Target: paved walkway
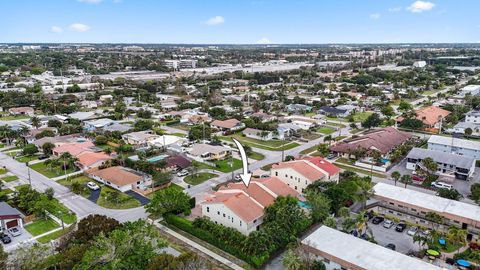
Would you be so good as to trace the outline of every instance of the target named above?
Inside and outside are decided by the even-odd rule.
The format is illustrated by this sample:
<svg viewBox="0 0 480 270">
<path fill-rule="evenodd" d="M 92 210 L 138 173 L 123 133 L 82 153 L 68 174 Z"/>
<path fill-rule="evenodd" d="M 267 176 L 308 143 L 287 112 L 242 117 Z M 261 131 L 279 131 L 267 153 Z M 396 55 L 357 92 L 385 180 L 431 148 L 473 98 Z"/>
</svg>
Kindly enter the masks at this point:
<svg viewBox="0 0 480 270">
<path fill-rule="evenodd" d="M 69 177 L 78 175 L 83 174 L 83 171 L 81 170 L 79 171 L 77 171 L 64 175 L 52 178 L 50 178 L 54 181 L 56 181 L 64 179 Z"/>
<path fill-rule="evenodd" d="M 186 243 L 190 246 L 200 251 L 218 261 L 231 268 L 232 269 L 239 270 L 243 270 L 245 269 L 241 267 L 236 264 L 212 251 L 201 245 L 189 239 L 178 233 L 163 225 L 158 222 L 161 220 L 156 220 L 155 222 L 154 220 L 154 225 L 161 230 L 182 241 Z"/>
</svg>

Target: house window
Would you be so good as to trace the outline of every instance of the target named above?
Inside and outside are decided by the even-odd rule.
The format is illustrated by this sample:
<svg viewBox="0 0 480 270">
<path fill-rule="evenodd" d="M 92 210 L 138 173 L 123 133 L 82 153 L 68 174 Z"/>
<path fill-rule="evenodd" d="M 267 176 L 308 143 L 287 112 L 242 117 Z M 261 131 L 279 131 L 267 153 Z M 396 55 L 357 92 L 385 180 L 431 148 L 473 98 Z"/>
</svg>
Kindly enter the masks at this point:
<svg viewBox="0 0 480 270">
<path fill-rule="evenodd" d="M 220 215 L 220 213 L 221 212 L 217 211 L 217 215 Z"/>
<path fill-rule="evenodd" d="M 225 213 L 224 212 L 223 217 L 226 217 Z"/>
<path fill-rule="evenodd" d="M 240 226 L 242 226 L 242 221 L 240 219 Z"/>
<path fill-rule="evenodd" d="M 209 212 L 209 207 L 206 208 L 207 212 Z"/>
<path fill-rule="evenodd" d="M 278 176 L 278 172 L 275 172 L 275 176 Z"/>
</svg>

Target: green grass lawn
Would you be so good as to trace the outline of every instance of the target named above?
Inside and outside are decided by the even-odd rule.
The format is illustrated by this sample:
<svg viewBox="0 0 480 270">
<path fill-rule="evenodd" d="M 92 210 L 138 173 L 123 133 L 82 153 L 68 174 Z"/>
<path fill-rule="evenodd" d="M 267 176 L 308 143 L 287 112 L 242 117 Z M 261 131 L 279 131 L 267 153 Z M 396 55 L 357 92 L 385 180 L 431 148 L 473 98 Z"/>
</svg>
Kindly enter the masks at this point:
<svg viewBox="0 0 480 270">
<path fill-rule="evenodd" d="M 0 168 L 0 175 L 5 174 L 9 171 L 8 170 L 4 168 Z"/>
<path fill-rule="evenodd" d="M 169 187 L 165 188 L 166 189 L 173 189 L 184 190 L 184 188 L 176 184 L 172 183 L 171 183 Z M 148 198 L 151 199 L 153 198 L 155 193 L 160 191 L 161 190 L 157 190 L 156 192 L 151 193 L 145 196 Z"/>
<path fill-rule="evenodd" d="M 187 135 L 182 133 L 172 133 L 168 135 L 171 135 L 183 138 L 187 137 Z"/>
<path fill-rule="evenodd" d="M 347 136 L 338 136 L 334 138 L 335 141 L 339 141 L 343 139 L 347 138 Z"/>
<path fill-rule="evenodd" d="M 24 185 L 20 185 L 13 187 L 17 190 L 19 190 L 25 187 L 28 187 L 30 185 L 28 184 L 22 184 Z"/>
<path fill-rule="evenodd" d="M 5 181 L 6 182 L 11 182 L 19 179 L 18 176 L 12 175 L 14 176 L 6 176 L 1 178 L 1 180 Z"/>
<path fill-rule="evenodd" d="M 93 180 L 92 179 L 86 176 L 82 175 L 77 177 L 69 179 L 64 179 L 56 181 L 58 183 L 65 186 L 70 189 L 73 183 L 77 182 L 83 185 L 84 185 L 88 184 L 86 183 Z M 87 198 L 88 197 L 89 197 L 91 192 L 90 189 L 87 188 L 86 187 L 80 195 Z"/>
<path fill-rule="evenodd" d="M 246 145 L 257 148 L 274 151 L 279 151 L 291 149 L 297 147 L 299 144 L 282 140 L 272 140 L 264 141 L 256 139 L 245 137 L 238 133 L 228 136 L 220 136 L 220 139 L 230 142 L 233 142 L 232 138 L 235 138 L 243 144 Z"/>
<path fill-rule="evenodd" d="M 17 116 L 11 115 L 8 115 L 0 117 L 0 120 L 4 121 L 17 120 L 27 119 L 31 118 L 27 115 L 15 115 Z"/>
<path fill-rule="evenodd" d="M 354 129 L 350 130 L 351 135 L 352 134 L 356 134 L 360 132 L 364 131 L 364 129 Z"/>
<path fill-rule="evenodd" d="M 327 135 L 329 135 L 335 132 L 335 129 L 327 127 L 324 127 L 317 129 L 317 132 Z"/>
<path fill-rule="evenodd" d="M 40 173 L 49 178 L 53 178 L 61 176 L 65 174 L 64 170 L 63 170 L 59 167 L 55 167 L 51 169 L 46 166 L 44 162 L 41 162 L 28 166 L 32 169 Z M 66 174 L 72 173 L 78 170 L 76 169 L 78 168 L 70 168 L 66 170 Z"/>
<path fill-rule="evenodd" d="M 346 126 L 346 125 L 338 123 L 330 122 L 326 122 L 326 124 L 324 125 L 337 127 L 341 128 L 345 128 Z"/>
<path fill-rule="evenodd" d="M 230 163 L 231 159 L 229 158 L 227 158 L 227 159 L 214 162 L 217 165 L 214 167 L 209 165 L 205 163 L 194 161 L 193 162 L 197 164 L 197 168 L 200 169 L 210 169 L 215 170 L 226 173 L 234 171 L 238 169 L 242 168 L 242 161 L 238 159 L 233 159 L 233 165 L 232 167 Z"/>
<path fill-rule="evenodd" d="M 46 210 L 51 213 L 53 215 L 60 219 L 64 222 L 68 224 L 70 224 L 74 223 L 77 219 L 76 215 L 73 213 L 66 207 L 60 202 L 56 199 L 52 199 L 51 207 Z"/>
<path fill-rule="evenodd" d="M 355 168 L 348 166 L 338 162 L 334 162 L 334 166 L 335 165 L 340 168 L 345 170 L 354 172 L 370 176 L 370 174 L 375 177 L 381 178 L 385 178 L 387 177 L 383 174 L 374 172 L 371 173 L 369 170 L 365 170 L 360 168 L 355 167 Z"/>
<path fill-rule="evenodd" d="M 34 160 L 38 160 L 38 156 L 32 155 L 34 156 L 22 156 L 15 159 L 18 161 L 24 163 L 29 162 Z"/>
<path fill-rule="evenodd" d="M 4 148 L 4 144 L 0 143 L 0 148 Z"/>
<path fill-rule="evenodd" d="M 308 154 L 313 152 L 316 151 L 319 145 L 314 145 L 316 146 L 313 146 L 304 150 L 301 151 L 300 154 Z"/>
<path fill-rule="evenodd" d="M 131 208 L 140 207 L 141 206 L 140 202 L 126 194 L 107 186 L 102 186 L 101 189 L 101 193 L 99 198 L 97 202 L 97 204 L 103 207 L 113 209 L 127 209 Z M 108 196 L 110 192 L 117 193 L 118 198 L 116 202 L 109 200 L 108 200 L 107 196 Z"/>
<path fill-rule="evenodd" d="M 372 113 L 373 115 L 373 112 L 358 112 L 353 115 L 354 119 L 354 122 L 362 122 L 366 120 Z"/>
<path fill-rule="evenodd" d="M 340 118 L 328 116 L 325 118 L 328 120 L 334 121 L 347 122 L 347 120 L 343 118 Z"/>
<path fill-rule="evenodd" d="M 53 240 L 57 239 L 71 231 L 72 227 L 67 227 L 67 228 L 56 231 L 52 233 L 46 235 L 37 239 L 37 241 L 43 244 L 46 244 L 52 241 Z"/>
<path fill-rule="evenodd" d="M 248 154 L 248 157 L 255 160 L 262 160 L 266 157 L 262 154 L 257 152 L 250 152 L 252 153 Z"/>
<path fill-rule="evenodd" d="M 28 232 L 34 236 L 35 236 L 48 232 L 57 228 L 61 226 L 60 225 L 56 223 L 56 222 L 49 218 L 50 219 L 41 219 L 37 220 L 32 223 L 29 224 L 24 227 Z"/>
<path fill-rule="evenodd" d="M 183 179 L 184 181 L 185 182 L 192 185 L 197 185 L 202 183 L 208 180 L 217 176 L 216 174 L 208 173 L 198 173 L 194 175 L 189 175 L 187 176 Z"/>
</svg>

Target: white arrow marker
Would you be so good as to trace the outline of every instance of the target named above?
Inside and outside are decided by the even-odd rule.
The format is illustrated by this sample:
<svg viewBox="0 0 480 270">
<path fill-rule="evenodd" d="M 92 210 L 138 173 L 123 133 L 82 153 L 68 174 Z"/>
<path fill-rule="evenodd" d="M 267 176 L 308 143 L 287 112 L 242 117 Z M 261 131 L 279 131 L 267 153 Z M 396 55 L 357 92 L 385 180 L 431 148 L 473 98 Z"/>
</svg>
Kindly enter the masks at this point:
<svg viewBox="0 0 480 270">
<path fill-rule="evenodd" d="M 243 168 L 243 172 L 240 176 L 242 180 L 246 187 L 248 187 L 249 184 L 251 179 L 252 173 L 251 175 L 248 171 L 248 161 L 246 153 L 243 146 L 241 145 L 239 141 L 234 138 L 232 138 L 234 142 L 239 150 L 241 156 Z"/>
</svg>

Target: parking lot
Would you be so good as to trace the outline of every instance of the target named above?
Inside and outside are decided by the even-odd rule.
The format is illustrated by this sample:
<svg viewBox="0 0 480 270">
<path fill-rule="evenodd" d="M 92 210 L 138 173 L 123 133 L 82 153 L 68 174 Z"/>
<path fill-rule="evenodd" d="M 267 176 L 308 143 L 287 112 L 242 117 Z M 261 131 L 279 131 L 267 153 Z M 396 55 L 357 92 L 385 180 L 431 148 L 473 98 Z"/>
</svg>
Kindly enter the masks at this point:
<svg viewBox="0 0 480 270">
<path fill-rule="evenodd" d="M 395 225 L 388 229 L 383 227 L 383 222 L 379 224 L 373 224 L 370 220 L 368 225 L 371 230 L 375 240 L 379 245 L 384 246 L 391 243 L 396 246 L 396 251 L 401 253 L 406 254 L 412 251 L 418 251 L 419 247 L 418 243 L 413 243 L 413 237 L 407 234 L 409 227 L 406 228 L 403 232 L 399 232 L 395 231 Z"/>
</svg>

